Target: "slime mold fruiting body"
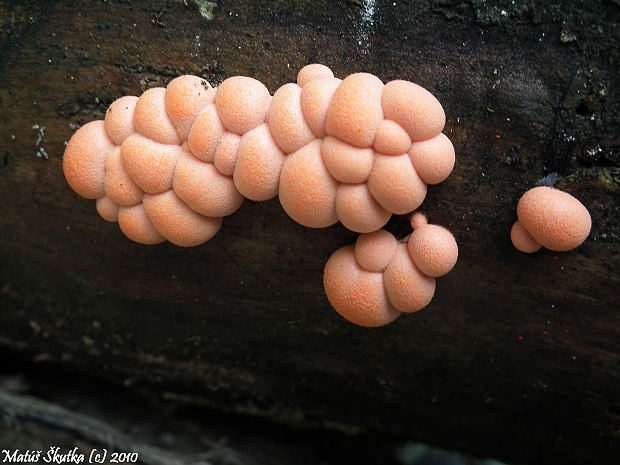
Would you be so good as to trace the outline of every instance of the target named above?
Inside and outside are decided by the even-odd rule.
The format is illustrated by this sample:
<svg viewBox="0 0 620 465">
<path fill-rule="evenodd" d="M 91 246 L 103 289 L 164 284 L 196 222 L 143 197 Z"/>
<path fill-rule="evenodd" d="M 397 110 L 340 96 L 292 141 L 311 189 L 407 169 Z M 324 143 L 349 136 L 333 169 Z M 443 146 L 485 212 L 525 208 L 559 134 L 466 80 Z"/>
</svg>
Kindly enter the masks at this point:
<svg viewBox="0 0 620 465">
<path fill-rule="evenodd" d="M 224 217 L 235 212 L 246 198 L 257 201 L 278 197 L 287 214 L 302 225 L 321 229 L 340 221 L 350 230 L 383 237 L 375 247 L 383 247 L 391 241 L 380 230 L 393 214 L 408 214 L 420 206 L 426 196 L 427 185 L 442 182 L 451 172 L 455 161 L 453 145 L 442 132 L 446 119 L 440 103 L 426 89 L 407 81 L 391 81 L 384 85 L 377 76 L 359 72 L 340 80 L 323 64 L 305 66 L 298 74 L 297 84 L 285 84 L 271 96 L 265 86 L 253 78 L 238 76 L 227 79 L 216 90 L 197 76 L 182 76 L 171 81 L 167 88 L 150 88 L 140 97 L 121 97 L 110 106 L 103 121 L 93 121 L 77 131 L 67 146 L 62 166 L 69 185 L 81 196 L 97 200 L 97 210 L 105 220 L 116 222 L 130 239 L 148 245 L 167 240 L 179 246 L 194 246 L 210 240 L 220 228 Z M 387 323 L 404 311 L 414 311 L 426 305 L 433 296 L 435 269 L 415 262 L 415 256 L 433 256 L 433 252 L 399 244 L 388 258 L 369 266 L 367 260 L 351 260 L 351 250 L 337 253 L 352 272 L 361 275 L 360 287 L 374 289 L 370 305 L 383 317 L 350 319 L 369 327 Z M 426 283 L 420 293 L 398 288 L 418 281 Z M 375 241 L 360 238 L 365 250 L 374 248 Z M 326 281 L 326 289 L 337 291 L 337 285 Z M 425 275 L 417 268 L 426 266 Z"/>
<path fill-rule="evenodd" d="M 539 186 L 529 190 L 520 199 L 517 206 L 518 219 L 513 226 L 511 232 L 511 239 L 515 247 L 523 253 L 534 253 L 543 246 L 553 251 L 560 252 L 572 250 L 582 244 L 590 233 L 591 227 L 591 217 L 585 206 L 574 197 L 567 193 L 548 186 Z"/>
<path fill-rule="evenodd" d="M 443 227 L 429 224 L 422 214 L 413 214 L 411 224 L 414 230 L 405 243 L 400 243 L 389 232 L 382 230 L 360 235 L 354 246 L 345 246 L 334 253 L 327 262 L 324 273 L 324 285 L 326 294 L 333 307 L 346 319 L 358 325 L 369 327 L 382 326 L 395 320 L 401 313 L 412 313 L 420 310 L 429 304 L 435 293 L 435 278 L 448 273 L 455 265 L 458 255 L 458 247 L 452 234 Z"/>
</svg>

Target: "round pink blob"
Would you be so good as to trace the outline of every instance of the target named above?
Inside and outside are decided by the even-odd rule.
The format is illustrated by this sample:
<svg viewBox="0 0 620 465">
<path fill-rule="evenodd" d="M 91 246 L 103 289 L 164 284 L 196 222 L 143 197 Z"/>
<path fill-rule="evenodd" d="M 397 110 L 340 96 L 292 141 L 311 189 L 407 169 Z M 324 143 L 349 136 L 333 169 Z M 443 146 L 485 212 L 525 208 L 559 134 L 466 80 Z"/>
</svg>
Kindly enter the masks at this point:
<svg viewBox="0 0 620 465">
<path fill-rule="evenodd" d="M 352 231 L 362 233 L 368 233 L 376 231 L 384 226 L 390 219 L 391 213 L 385 209 L 374 199 L 365 183 L 357 184 L 351 184 L 339 183 L 337 190 L 335 207 L 338 218 L 346 228 Z"/>
<path fill-rule="evenodd" d="M 158 193 L 171 189 L 175 166 L 182 152 L 181 145 L 169 145 L 158 143 L 140 134 L 136 133 L 126 139 L 121 148 L 121 159 L 125 169 L 137 186 L 148 193 Z"/>
<path fill-rule="evenodd" d="M 590 233 L 592 223 L 589 212 L 582 203 L 570 194 L 550 187 L 540 186 L 529 190 L 521 198 L 517 206 L 517 213 L 519 221 L 528 232 L 541 244 L 548 249 L 559 252 L 571 250 L 582 244 Z"/>
<path fill-rule="evenodd" d="M 191 209 L 203 215 L 211 217 L 222 217 L 234 213 L 241 205 L 244 198 L 235 187 L 232 177 L 222 175 L 213 164 L 200 161 L 188 152 L 184 152 L 179 159 L 175 170 L 173 182 L 173 190 Z"/>
<path fill-rule="evenodd" d="M 134 183 L 124 166 L 121 159 L 121 147 L 115 146 L 110 152 L 106 161 L 106 170 L 104 184 L 106 195 L 111 200 L 117 204 L 127 206 L 136 204 L 142 201 L 144 191 Z"/>
<path fill-rule="evenodd" d="M 375 134 L 380 123 L 383 119 L 383 113 L 381 103 L 381 96 L 384 85 L 378 77 L 367 73 L 356 73 L 345 78 L 333 94 L 327 113 L 325 125 L 326 133 L 335 136 L 352 145 L 363 148 L 372 147 Z"/>
<path fill-rule="evenodd" d="M 73 190 L 81 196 L 90 199 L 96 199 L 105 195 L 104 181 L 106 160 L 109 153 L 115 145 L 105 132 L 105 122 L 100 120 L 88 123 L 81 127 L 71 138 L 66 148 L 63 158 L 63 171 L 66 179 Z"/>
<path fill-rule="evenodd" d="M 297 79 L 297 83 L 300 87 L 304 87 L 307 84 L 312 81 L 319 80 L 324 80 L 329 79 L 334 77 L 332 70 L 328 67 L 324 65 L 320 64 L 310 64 L 305 66 L 298 72 Z"/>
<path fill-rule="evenodd" d="M 135 132 L 133 120 L 134 111 L 139 97 L 131 96 L 125 96 L 118 99 L 112 103 L 106 112 L 105 119 L 105 128 L 108 135 L 113 142 L 120 146 L 128 136 Z"/>
<path fill-rule="evenodd" d="M 166 88 L 165 101 L 168 116 L 175 127 L 181 140 L 187 140 L 191 128 L 201 110 L 208 105 L 213 103 L 215 98 L 215 90 L 205 79 L 190 75 L 184 75 L 176 78 L 171 81 Z"/>
<path fill-rule="evenodd" d="M 284 153 L 289 154 L 296 151 L 311 142 L 316 138 L 304 119 L 300 101 L 300 97 L 302 90 L 297 84 L 290 83 L 284 85 L 277 90 L 272 98 L 266 120 L 272 135 L 277 144 Z"/>
<path fill-rule="evenodd" d="M 136 104 L 134 112 L 134 126 L 136 131 L 146 137 L 156 142 L 163 144 L 179 144 L 182 142 L 177 133 L 176 129 L 168 117 L 166 109 L 165 100 L 166 89 L 158 87 L 149 89 L 140 96 Z"/>
<path fill-rule="evenodd" d="M 241 137 L 239 144 L 233 177 L 235 185 L 241 194 L 248 199 L 258 201 L 268 200 L 276 196 L 278 192 L 281 171 L 285 156 L 274 140 L 266 124 L 262 124 Z"/>
<path fill-rule="evenodd" d="M 198 245 L 208 241 L 219 231 L 222 223 L 222 217 L 214 218 L 201 215 L 190 208 L 171 190 L 157 194 L 145 194 L 143 204 L 147 215 L 159 233 L 173 244 L 184 247 L 189 247 Z"/>
<path fill-rule="evenodd" d="M 380 229 L 376 231 L 368 234 L 361 234 L 358 238 L 355 245 L 355 254 L 357 261 L 362 268 L 368 271 L 375 272 L 381 272 L 385 271 L 397 248 L 398 242 L 394 236 L 385 230 Z"/>
<path fill-rule="evenodd" d="M 412 143 L 408 153 L 412 163 L 418 174 L 427 184 L 435 185 L 443 181 L 449 176 L 453 169 L 455 164 L 455 152 L 452 143 L 445 134 L 441 133 L 432 139 Z"/>
<path fill-rule="evenodd" d="M 330 226 L 338 221 L 335 206 L 337 182 L 329 173 L 322 160 L 320 152 L 321 141 L 317 139 L 296 152 L 287 156 L 282 167 L 279 189 L 279 200 L 286 213 L 293 219 L 304 226 L 319 228 Z"/>
<path fill-rule="evenodd" d="M 271 98 L 268 89 L 259 81 L 250 77 L 236 76 L 227 79 L 217 88 L 215 99 L 215 104 L 220 118 L 224 127 L 229 131 L 242 135 L 256 128 L 265 121 Z"/>
<path fill-rule="evenodd" d="M 401 80 L 389 81 L 384 87 L 381 102 L 385 118 L 396 122 L 405 129 L 413 141 L 419 141 L 429 139 L 440 134 L 445 124 L 445 113 L 440 103 L 429 91 L 418 85 L 408 81 Z"/>
<path fill-rule="evenodd" d="M 355 256 L 354 246 L 350 245 L 337 250 L 329 259 L 325 267 L 323 280 L 326 295 L 329 301 L 339 314 L 352 323 L 366 327 L 377 327 L 385 325 L 395 320 L 401 313 L 388 300 L 383 283 L 383 275 L 379 273 L 369 272 L 361 268 L 357 262 Z"/>
<path fill-rule="evenodd" d="M 393 156 L 376 154 L 373 167 L 367 182 L 368 187 L 371 193 L 381 206 L 392 213 L 399 214 L 406 214 L 416 209 L 422 204 L 427 192 L 427 187 L 423 180 L 419 177 L 412 165 L 408 155 Z"/>
<path fill-rule="evenodd" d="M 141 203 L 131 206 L 121 206 L 119 209 L 118 220 L 121 231 L 130 239 L 136 242 L 147 245 L 157 244 L 165 241 L 165 239 L 155 228 L 153 224 L 147 215 L 143 204 Z"/>
<path fill-rule="evenodd" d="M 419 270 L 413 261 L 407 249 L 407 244 L 402 243 L 398 245 L 391 260 L 383 274 L 385 287 L 390 301 L 400 311 L 409 313 L 418 311 L 427 306 L 433 298 L 435 289 L 435 278 L 427 276 Z"/>
</svg>

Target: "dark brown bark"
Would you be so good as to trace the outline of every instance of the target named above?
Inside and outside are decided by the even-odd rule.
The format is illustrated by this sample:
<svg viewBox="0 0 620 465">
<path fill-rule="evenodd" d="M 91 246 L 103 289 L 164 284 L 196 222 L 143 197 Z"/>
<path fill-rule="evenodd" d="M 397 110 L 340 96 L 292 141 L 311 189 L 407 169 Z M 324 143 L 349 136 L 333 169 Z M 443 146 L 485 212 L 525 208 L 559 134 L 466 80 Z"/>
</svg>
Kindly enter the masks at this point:
<svg viewBox="0 0 620 465">
<path fill-rule="evenodd" d="M 287 422 L 391 434 L 513 462 L 581 464 L 614 463 L 620 453 L 620 157 L 620 7 L 617 2 L 452 1 L 376 2 L 373 18 L 364 21 L 364 1 L 218 2 L 209 20 L 193 2 L 85 1 L 77 2 L 0 1 L 0 343 L 8 349 L 176 400 L 265 416 Z M 387 327 L 371 330 L 356 327 L 339 318 L 322 291 L 322 267 L 338 247 L 353 242 L 356 236 L 339 226 L 316 231 L 296 224 L 282 211 L 277 199 L 263 203 L 245 202 L 211 242 L 188 250 L 171 245 L 143 246 L 127 240 L 116 226 L 99 218 L 93 203 L 74 195 L 61 174 L 64 145 L 78 125 L 100 118 L 113 100 L 188 73 L 203 76 L 215 85 L 231 75 L 248 75 L 263 81 L 271 91 L 294 79 L 298 69 L 309 62 L 325 62 L 339 78 L 358 71 L 373 72 L 383 80 L 408 79 L 426 87 L 443 103 L 448 119 L 445 131 L 457 149 L 457 166 L 448 181 L 431 188 L 421 211 L 454 232 L 460 247 L 459 263 L 451 273 L 439 280 L 434 301 L 419 314 L 405 315 Z M 573 252 L 524 255 L 513 249 L 508 236 L 519 195 L 551 171 L 561 175 L 557 186 L 577 196 L 591 212 L 594 227 L 587 242 Z M 406 224 L 407 218 L 393 218 L 394 227 Z"/>
</svg>

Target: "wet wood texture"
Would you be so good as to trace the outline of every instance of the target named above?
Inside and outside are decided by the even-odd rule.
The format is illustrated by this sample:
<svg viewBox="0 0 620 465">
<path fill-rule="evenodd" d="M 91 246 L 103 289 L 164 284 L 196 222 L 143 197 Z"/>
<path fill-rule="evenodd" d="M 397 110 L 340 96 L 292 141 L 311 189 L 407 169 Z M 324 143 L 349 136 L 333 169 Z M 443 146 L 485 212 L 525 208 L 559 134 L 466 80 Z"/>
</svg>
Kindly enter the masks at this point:
<svg viewBox="0 0 620 465">
<path fill-rule="evenodd" d="M 615 1 L 581 2 L 376 1 L 223 2 L 91 1 L 74 2 L 0 1 L 0 345 L 38 361 L 105 378 L 174 401 L 263 416 L 286 423 L 391 435 L 518 463 L 611 464 L 620 455 L 620 130 L 620 6 Z M 438 280 L 436 296 L 428 308 L 379 329 L 362 329 L 343 321 L 329 305 L 322 288 L 322 269 L 330 254 L 356 237 L 340 226 L 315 231 L 293 223 L 275 200 L 261 203 L 246 201 L 209 243 L 188 250 L 168 244 L 141 246 L 125 238 L 118 228 L 97 216 L 94 202 L 78 198 L 61 175 L 64 144 L 79 125 L 102 117 L 109 103 L 123 95 L 133 95 L 187 73 L 203 76 L 215 85 L 234 74 L 259 78 L 272 91 L 294 79 L 301 66 L 313 62 L 328 64 L 339 78 L 360 70 L 374 73 L 384 81 L 407 78 L 428 88 L 443 103 L 448 119 L 445 131 L 457 149 L 457 166 L 448 181 L 431 188 L 421 210 L 455 233 L 461 252 L 454 271 Z M 519 196 L 552 171 L 561 175 L 557 186 L 579 198 L 591 212 L 594 229 L 584 245 L 568 253 L 519 254 L 510 244 L 509 233 Z M 399 229 L 408 219 L 394 217 L 392 227 Z"/>
</svg>

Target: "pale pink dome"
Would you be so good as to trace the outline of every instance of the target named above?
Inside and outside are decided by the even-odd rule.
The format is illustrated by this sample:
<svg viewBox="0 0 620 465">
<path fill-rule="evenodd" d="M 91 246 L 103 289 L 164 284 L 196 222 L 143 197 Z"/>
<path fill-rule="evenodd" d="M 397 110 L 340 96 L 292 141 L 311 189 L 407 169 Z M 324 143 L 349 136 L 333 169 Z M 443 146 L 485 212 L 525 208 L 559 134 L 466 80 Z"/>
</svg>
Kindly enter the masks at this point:
<svg viewBox="0 0 620 465">
<path fill-rule="evenodd" d="M 324 270 L 324 284 L 325 292 L 329 301 L 339 314 L 352 323 L 366 327 L 377 327 L 385 325 L 395 320 L 401 313 L 389 302 L 383 283 L 383 275 L 379 273 L 369 272 L 361 268 L 357 262 L 355 256 L 354 246 L 350 245 L 337 250 L 329 259 Z"/>
</svg>

